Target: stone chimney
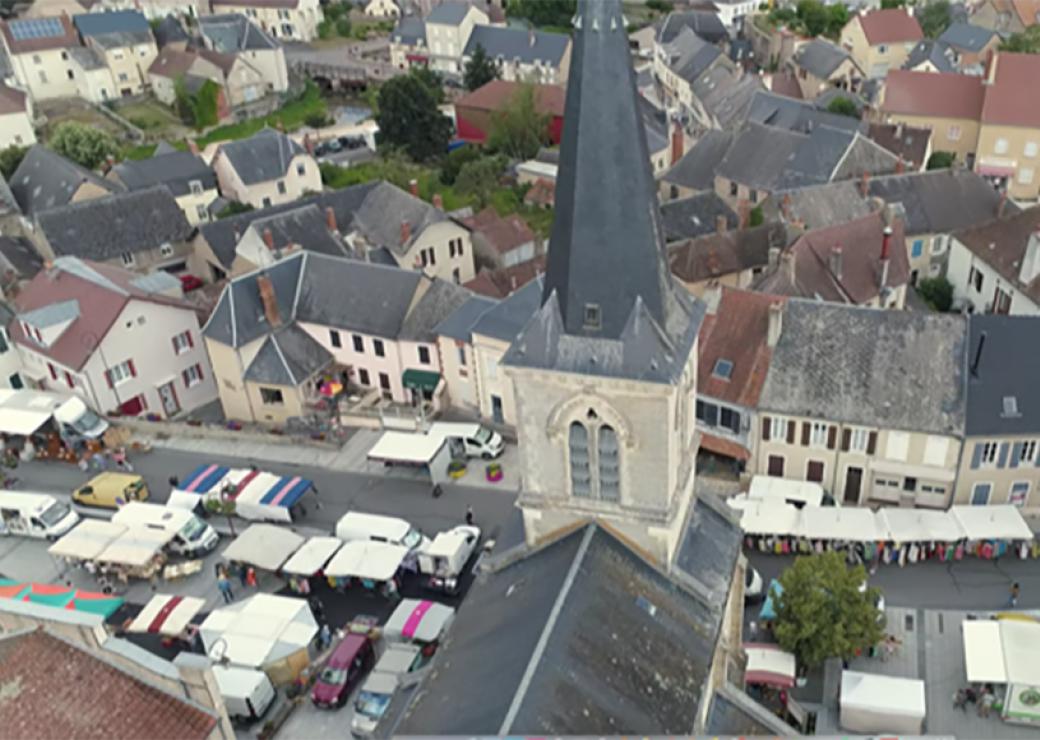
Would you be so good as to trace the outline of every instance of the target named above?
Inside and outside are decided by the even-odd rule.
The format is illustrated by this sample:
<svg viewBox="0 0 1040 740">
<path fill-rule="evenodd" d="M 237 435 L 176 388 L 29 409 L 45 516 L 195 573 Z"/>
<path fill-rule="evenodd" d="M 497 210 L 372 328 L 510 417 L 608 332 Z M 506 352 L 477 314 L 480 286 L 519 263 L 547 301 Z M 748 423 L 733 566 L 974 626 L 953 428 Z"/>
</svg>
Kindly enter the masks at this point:
<svg viewBox="0 0 1040 740">
<path fill-rule="evenodd" d="M 770 272 L 775 272 L 778 268 L 781 250 L 780 247 L 774 246 L 770 246 L 768 250 L 768 267 Z"/>
<path fill-rule="evenodd" d="M 749 201 L 746 199 L 739 199 L 737 206 L 737 210 L 739 222 L 739 228 L 744 229 L 748 228 L 750 221 L 750 212 L 751 210 Z"/>
<path fill-rule="evenodd" d="M 864 198 L 868 197 L 869 192 L 870 174 L 869 172 L 864 171 L 861 176 L 860 189 L 861 194 Z"/>
<path fill-rule="evenodd" d="M 830 255 L 830 269 L 833 275 L 840 280 L 842 276 L 842 246 L 837 245 L 832 248 Z"/>
<path fill-rule="evenodd" d="M 681 160 L 684 155 L 684 133 L 681 125 L 677 120 L 673 126 L 671 141 L 671 165 L 674 165 Z"/>
<path fill-rule="evenodd" d="M 263 240 L 267 247 L 271 250 L 275 250 L 275 245 L 273 233 L 269 227 L 265 227 L 262 233 Z"/>
<path fill-rule="evenodd" d="M 880 260 L 881 264 L 881 272 L 879 289 L 882 290 L 886 287 L 889 268 L 891 243 L 893 230 L 891 226 L 886 225 L 883 229 Z"/>
<path fill-rule="evenodd" d="M 783 272 L 784 275 L 791 284 L 794 284 L 796 279 L 796 270 L 794 254 L 789 249 L 780 255 L 780 268 Z"/>
<path fill-rule="evenodd" d="M 412 178 L 409 182 L 409 191 L 413 197 L 419 197 L 419 190 L 418 183 L 417 179 Z"/>
<path fill-rule="evenodd" d="M 269 277 L 265 274 L 260 274 L 257 278 L 257 285 L 264 312 L 264 316 L 271 327 L 278 327 L 281 323 L 280 313 L 274 289 Z"/>
<path fill-rule="evenodd" d="M 1040 229 L 1036 229 L 1029 237 L 1027 245 L 1020 270 L 1019 278 L 1027 286 L 1040 275 Z"/>
<path fill-rule="evenodd" d="M 443 211 L 444 207 L 443 203 L 443 199 L 440 193 L 435 193 L 432 198 L 432 202 L 433 206 L 439 210 Z"/>
<path fill-rule="evenodd" d="M 782 330 L 783 302 L 775 302 L 770 304 L 768 311 L 767 340 L 767 345 L 771 348 L 775 348 L 781 336 Z"/>
<path fill-rule="evenodd" d="M 187 145 L 189 150 L 193 155 L 198 156 L 200 155 L 200 151 L 196 142 L 189 138 L 187 141 Z"/>
<path fill-rule="evenodd" d="M 726 232 L 728 228 L 728 220 L 726 214 L 716 214 L 716 231 L 718 234 L 722 234 Z"/>
<path fill-rule="evenodd" d="M 326 222 L 328 230 L 334 233 L 338 233 L 338 226 L 335 211 L 330 205 L 325 210 Z"/>
<path fill-rule="evenodd" d="M 400 226 L 400 231 L 401 245 L 407 245 L 410 240 L 411 235 L 409 222 L 406 220 L 402 220 Z"/>
</svg>

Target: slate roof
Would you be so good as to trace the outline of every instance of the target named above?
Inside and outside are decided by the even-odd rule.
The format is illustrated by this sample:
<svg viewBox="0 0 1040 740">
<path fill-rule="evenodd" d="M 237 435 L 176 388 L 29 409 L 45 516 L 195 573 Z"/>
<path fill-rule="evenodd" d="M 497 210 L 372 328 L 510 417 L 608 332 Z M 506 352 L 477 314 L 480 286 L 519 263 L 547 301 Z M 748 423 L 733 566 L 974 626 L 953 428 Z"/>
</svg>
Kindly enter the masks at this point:
<svg viewBox="0 0 1040 740">
<path fill-rule="evenodd" d="M 79 46 L 66 49 L 69 56 L 80 68 L 87 71 L 101 69 L 106 67 L 106 63 L 101 53 L 92 47 Z M 106 38 L 108 37 L 94 37 L 95 39 Z"/>
<path fill-rule="evenodd" d="M 169 44 L 182 42 L 185 43 L 189 41 L 189 36 L 177 18 L 173 14 L 163 17 L 153 31 L 158 46 L 161 48 Z"/>
<path fill-rule="evenodd" d="M 803 97 L 797 78 L 793 72 L 789 70 L 780 70 L 772 75 L 770 83 L 770 91 L 779 95 L 796 99 L 802 99 Z"/>
<path fill-rule="evenodd" d="M 146 737 L 158 740 L 202 740 L 209 737 L 218 719 L 194 703 L 160 689 L 153 682 L 140 679 L 119 668 L 117 662 L 104 659 L 41 629 L 10 633 L 0 639 L 0 684 L 17 691 L 17 701 L 9 700 L 0 703 L 0 723 L 9 737 L 101 739 L 113 737 Z M 54 686 L 63 686 L 61 702 L 54 701 Z"/>
<path fill-rule="evenodd" d="M 472 295 L 435 327 L 436 334 L 467 343 L 471 341 L 472 329 L 480 318 L 489 310 L 497 305 L 499 301 L 480 295 Z"/>
<path fill-rule="evenodd" d="M 910 170 L 919 170 L 926 164 L 925 158 L 928 151 L 931 134 L 931 129 L 914 127 L 900 124 L 871 123 L 866 136 L 881 146 L 892 153 L 903 158 Z"/>
<path fill-rule="evenodd" d="M 1022 291 L 1035 302 L 1040 303 L 1040 277 L 1027 284 L 1023 284 L 1020 279 L 1021 267 L 1030 237 L 1040 229 L 1040 207 L 1035 206 L 1009 217 L 966 228 L 953 233 L 954 238 L 975 254 L 977 258 L 994 269 L 1005 279 Z"/>
<path fill-rule="evenodd" d="M 347 256 L 347 252 L 342 242 L 329 231 L 325 213 L 313 203 L 305 205 L 299 205 L 295 208 L 259 218 L 251 222 L 248 228 L 263 240 L 266 232 L 270 231 L 275 251 L 295 247 L 332 256 Z"/>
<path fill-rule="evenodd" d="M 667 44 L 677 37 L 684 28 L 688 28 L 702 38 L 711 43 L 717 43 L 728 38 L 728 33 L 717 13 L 703 10 L 671 11 L 659 28 L 657 41 L 661 44 Z"/>
<path fill-rule="evenodd" d="M 432 205 L 385 181 L 380 181 L 369 190 L 355 212 L 352 225 L 372 245 L 385 246 L 398 255 L 404 255 L 415 240 L 429 226 L 449 220 L 446 214 Z M 401 241 L 403 221 L 409 223 L 409 238 L 407 242 Z"/>
<path fill-rule="evenodd" d="M 699 36 L 688 27 L 683 27 L 675 37 L 663 47 L 668 56 L 670 70 L 680 78 L 690 83 L 698 79 L 722 54 L 720 49 Z"/>
<path fill-rule="evenodd" d="M 332 354 L 295 323 L 282 327 L 269 334 L 247 368 L 243 377 L 246 381 L 272 384 L 283 386 L 296 386 L 311 378 L 314 374 L 327 366 L 333 359 Z"/>
<path fill-rule="evenodd" d="M 902 8 L 872 10 L 857 17 L 870 45 L 875 46 L 880 44 L 897 43 L 920 40 L 924 35 L 916 19 L 906 10 Z"/>
<path fill-rule="evenodd" d="M 717 167 L 728 151 L 735 137 L 735 133 L 717 130 L 713 130 L 706 133 L 679 161 L 660 176 L 660 180 L 694 190 L 713 190 L 715 173 Z"/>
<path fill-rule="evenodd" d="M 186 241 L 195 229 L 189 224 L 171 192 L 162 184 L 143 189 L 121 193 L 68 205 L 37 214 L 36 221 L 56 256 L 73 256 L 102 261 L 119 258 L 123 254 L 157 249 L 163 245 Z"/>
<path fill-rule="evenodd" d="M 482 315 L 473 325 L 472 333 L 508 342 L 515 340 L 540 307 L 544 281 L 543 277 L 537 277 L 498 303 Z"/>
<path fill-rule="evenodd" d="M 768 215 L 783 219 L 788 223 L 799 223 L 805 228 L 811 229 L 833 224 L 844 223 L 867 215 L 872 210 L 869 201 L 862 196 L 859 181 L 846 180 L 774 192 L 764 210 Z"/>
<path fill-rule="evenodd" d="M 453 2 L 449 0 L 438 5 L 431 11 L 427 17 L 427 22 L 448 25 L 457 26 L 463 21 L 469 10 L 471 4 L 464 2 Z"/>
<path fill-rule="evenodd" d="M 717 65 L 695 82 L 693 88 L 706 112 L 713 117 L 719 126 L 727 130 L 735 128 L 746 120 L 755 95 L 764 88 L 761 78 L 756 74 L 744 74 L 721 65 Z"/>
<path fill-rule="evenodd" d="M 677 241 L 694 238 L 714 232 L 717 228 L 717 217 L 725 217 L 727 229 L 735 229 L 739 223 L 738 216 L 713 190 L 684 198 L 663 203 L 660 208 L 666 241 L 670 244 Z"/>
<path fill-rule="evenodd" d="M 939 37 L 939 41 L 949 46 L 966 51 L 976 53 L 982 51 L 985 47 L 998 34 L 989 29 L 963 22 L 954 22 Z"/>
<path fill-rule="evenodd" d="M 670 383 L 680 374 L 693 346 L 703 311 L 674 281 L 669 273 L 662 226 L 637 97 L 631 59 L 619 0 L 603 0 L 579 5 L 569 81 L 548 264 L 542 308 L 503 358 L 506 364 Z"/>
<path fill-rule="evenodd" d="M 918 42 L 912 50 L 902 68 L 906 70 L 911 70 L 929 61 L 937 72 L 958 72 L 953 51 L 946 45 L 939 41 L 926 39 Z"/>
<path fill-rule="evenodd" d="M 9 181 L 10 188 L 24 215 L 31 217 L 43 211 L 68 205 L 80 186 L 88 182 L 108 192 L 120 191 L 119 186 L 102 178 L 39 144 L 35 144 L 29 149 Z"/>
<path fill-rule="evenodd" d="M 246 139 L 221 144 L 216 156 L 225 156 L 246 186 L 252 185 L 282 178 L 288 170 L 294 157 L 307 154 L 305 150 L 291 138 L 281 132 L 267 128 Z"/>
<path fill-rule="evenodd" d="M 426 40 L 426 28 L 425 24 L 421 19 L 413 17 L 403 17 L 397 23 L 391 35 L 394 42 L 404 44 L 410 46 L 417 46 L 420 42 L 425 46 Z"/>
<path fill-rule="evenodd" d="M 7 271 L 13 272 L 16 279 L 30 279 L 36 275 L 43 266 L 43 259 L 30 240 L 23 237 L 0 236 L 0 265 L 2 265 L 4 275 L 0 279 L 7 283 Z"/>
<path fill-rule="evenodd" d="M 491 270 L 482 268 L 473 279 L 464 284 L 466 288 L 480 295 L 497 299 L 506 298 L 532 281 L 544 275 L 547 259 L 547 255 L 543 254 L 515 265 Z"/>
<path fill-rule="evenodd" d="M 535 30 L 479 25 L 475 25 L 469 37 L 463 55 L 472 57 L 477 45 L 481 45 L 492 59 L 500 57 L 507 62 L 518 60 L 522 63 L 530 64 L 537 60 L 549 63 L 558 67 L 567 50 L 570 40 L 566 35 Z M 530 37 L 533 32 L 534 44 L 532 44 Z"/>
<path fill-rule="evenodd" d="M 191 193 L 190 185 L 191 181 L 198 181 L 204 190 L 213 190 L 217 188 L 216 174 L 200 157 L 189 152 L 174 151 L 170 153 L 158 154 L 145 160 L 125 160 L 115 165 L 113 171 L 123 185 L 129 190 L 140 190 L 159 184 L 166 185 L 175 197 L 180 197 Z"/>
<path fill-rule="evenodd" d="M 935 73 L 904 70 L 890 70 L 885 81 L 881 110 L 886 113 L 921 116 L 978 120 L 982 113 L 985 90 L 982 78 L 954 73 Z"/>
<path fill-rule="evenodd" d="M 963 316 L 915 311 L 895 311 L 851 306 L 813 300 L 789 299 L 783 314 L 781 335 L 774 351 L 759 403 L 759 410 L 836 421 L 870 427 L 953 435 L 961 434 L 964 426 L 967 322 Z"/>
<path fill-rule="evenodd" d="M 965 435 L 1004 435 L 1035 434 L 1040 428 L 1040 396 L 1037 392 L 1036 378 L 1040 375 L 1040 352 L 1022 351 L 1024 347 L 1036 348 L 1040 342 L 1040 319 L 1032 316 L 1010 316 L 994 314 L 971 314 L 968 319 L 970 342 L 966 355 L 968 375 Z M 1015 409 L 1005 408 L 1005 398 L 1014 398 Z"/>
<path fill-rule="evenodd" d="M 695 722 L 718 633 L 718 616 L 703 600 L 645 562 L 606 531 L 591 524 L 497 570 L 479 575 L 435 658 L 429 674 L 395 732 L 402 734 L 484 735 L 672 734 L 689 732 Z"/>
<path fill-rule="evenodd" d="M 841 47 L 823 39 L 814 39 L 799 48 L 793 56 L 793 63 L 818 78 L 825 80 L 844 62 L 851 59 L 849 53 Z"/>
<path fill-rule="evenodd" d="M 865 130 L 865 125 L 858 119 L 828 112 L 819 108 L 810 101 L 798 100 L 762 90 L 754 94 L 747 116 L 748 121 L 799 133 L 810 133 L 814 128 L 825 125 L 831 128 L 847 131 Z"/>
<path fill-rule="evenodd" d="M 202 16 L 198 20 L 200 31 L 217 51 L 229 54 L 245 51 L 254 51 L 271 50 L 279 48 L 278 42 L 244 15 L 236 13 Z"/>
<path fill-rule="evenodd" d="M 942 234 L 988 222 L 996 217 L 1001 200 L 1001 194 L 979 175 L 969 170 L 957 168 L 950 170 L 937 170 L 871 178 L 867 190 L 872 197 L 880 197 L 888 203 L 902 203 L 905 212 L 907 234 Z M 1019 211 L 1018 207 L 1005 201 L 1004 212 L 1007 216 Z"/>
<path fill-rule="evenodd" d="M 779 224 L 765 224 L 754 228 L 729 231 L 722 234 L 711 233 L 672 246 L 669 251 L 671 272 L 683 282 L 692 283 L 741 272 L 748 269 L 763 268 L 768 264 L 769 251 L 771 247 L 783 249 L 788 244 L 785 228 Z"/>
<path fill-rule="evenodd" d="M 141 12 L 134 10 L 114 10 L 98 13 L 77 14 L 73 18 L 73 22 L 80 34 L 86 37 L 103 34 L 120 33 L 136 33 L 145 32 L 150 34 L 150 27 L 148 21 Z"/>
</svg>

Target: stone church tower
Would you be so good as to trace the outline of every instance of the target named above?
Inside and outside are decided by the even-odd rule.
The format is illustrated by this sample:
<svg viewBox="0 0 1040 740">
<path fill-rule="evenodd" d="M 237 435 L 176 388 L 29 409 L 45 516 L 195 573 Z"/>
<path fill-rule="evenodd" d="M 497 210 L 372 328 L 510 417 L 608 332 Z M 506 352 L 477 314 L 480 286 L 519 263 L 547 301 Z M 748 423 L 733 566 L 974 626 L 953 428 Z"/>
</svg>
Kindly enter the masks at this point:
<svg viewBox="0 0 1040 740">
<path fill-rule="evenodd" d="M 671 278 L 620 0 L 593 0 L 579 3 L 567 92 L 555 211 L 542 305 L 503 358 L 504 370 L 514 381 L 523 482 L 520 498 L 528 545 L 578 522 L 595 520 L 611 528 L 665 567 L 671 564 L 694 496 L 696 359 L 698 332 L 705 310 Z"/>
</svg>

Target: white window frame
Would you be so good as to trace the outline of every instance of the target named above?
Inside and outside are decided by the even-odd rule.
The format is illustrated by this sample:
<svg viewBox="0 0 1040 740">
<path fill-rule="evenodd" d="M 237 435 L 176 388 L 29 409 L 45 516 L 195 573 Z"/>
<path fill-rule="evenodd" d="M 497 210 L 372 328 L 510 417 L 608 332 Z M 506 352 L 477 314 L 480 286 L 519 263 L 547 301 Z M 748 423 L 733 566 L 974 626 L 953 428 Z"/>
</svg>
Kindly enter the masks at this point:
<svg viewBox="0 0 1040 740">
<path fill-rule="evenodd" d="M 1007 500 L 1008 504 L 1014 505 L 1018 507 L 1023 507 L 1028 500 L 1031 490 L 1031 482 L 1027 480 L 1015 480 L 1009 485 Z M 1025 486 L 1025 491 L 1023 496 L 1021 502 L 1017 503 L 1013 501 L 1014 492 L 1016 487 L 1020 487 Z"/>
<path fill-rule="evenodd" d="M 1026 185 L 1032 184 L 1034 179 L 1035 171 L 1032 167 L 1020 167 L 1017 174 L 1017 180 L 1019 184 Z"/>
<path fill-rule="evenodd" d="M 128 360 L 116 365 L 110 367 L 108 372 L 113 386 L 118 386 L 133 378 L 133 374 L 130 368 L 130 361 Z"/>
<path fill-rule="evenodd" d="M 774 416 L 770 418 L 770 440 L 778 440 L 783 443 L 787 443 L 789 425 L 791 422 L 787 418 Z"/>
<path fill-rule="evenodd" d="M 1035 141 L 1027 141 L 1025 145 L 1024 144 L 1023 156 L 1031 158 L 1036 156 L 1040 150 L 1040 145 Z"/>
<path fill-rule="evenodd" d="M 191 388 L 201 383 L 203 378 L 199 370 L 198 364 L 195 364 L 185 369 L 184 373 L 186 380 L 186 387 Z"/>
<path fill-rule="evenodd" d="M 998 137 L 994 143 L 994 154 L 1007 154 L 1009 147 L 1009 143 L 1007 139 L 1002 137 Z"/>
<path fill-rule="evenodd" d="M 188 183 L 191 194 L 196 195 L 202 195 L 204 191 L 202 183 L 200 180 L 192 180 Z"/>
<path fill-rule="evenodd" d="M 172 341 L 177 355 L 183 354 L 191 350 L 192 346 L 190 336 L 190 331 L 187 330 L 174 336 Z"/>
<path fill-rule="evenodd" d="M 947 139 L 951 141 L 959 141 L 961 137 L 962 133 L 960 125 L 954 124 L 950 124 L 947 129 Z"/>
<path fill-rule="evenodd" d="M 855 427 L 850 429 L 850 437 L 849 452 L 866 453 L 869 443 L 870 432 L 867 428 Z"/>
<path fill-rule="evenodd" d="M 980 481 L 973 484 L 971 490 L 969 501 L 969 505 L 988 505 L 993 493 L 993 483 L 986 481 Z M 981 504 L 975 504 L 975 499 L 976 491 L 981 487 L 985 487 L 988 489 L 985 503 Z"/>
<path fill-rule="evenodd" d="M 980 463 L 980 467 L 992 467 L 996 465 L 997 457 L 999 450 L 999 442 L 983 442 L 981 448 Z"/>
<path fill-rule="evenodd" d="M 1022 443 L 1020 450 L 1019 465 L 1023 462 L 1033 463 L 1035 459 L 1037 447 L 1037 440 L 1027 440 Z"/>
<path fill-rule="evenodd" d="M 827 448 L 830 425 L 825 423 L 815 422 L 811 422 L 810 446 L 818 448 Z"/>
</svg>

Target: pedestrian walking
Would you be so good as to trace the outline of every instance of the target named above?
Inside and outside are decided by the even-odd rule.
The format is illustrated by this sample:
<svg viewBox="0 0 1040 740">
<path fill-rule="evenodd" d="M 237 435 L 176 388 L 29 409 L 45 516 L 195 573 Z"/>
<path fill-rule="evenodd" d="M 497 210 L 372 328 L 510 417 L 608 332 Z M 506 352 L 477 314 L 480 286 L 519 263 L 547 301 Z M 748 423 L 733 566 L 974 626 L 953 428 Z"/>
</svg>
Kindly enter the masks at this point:
<svg viewBox="0 0 1040 740">
<path fill-rule="evenodd" d="M 231 603 L 234 599 L 231 583 L 226 572 L 221 571 L 217 580 L 217 584 L 225 603 Z"/>
<path fill-rule="evenodd" d="M 1017 605 L 1020 593 L 1020 585 L 1018 582 L 1014 582 L 1011 587 L 1008 601 L 1006 606 L 1010 608 L 1015 608 Z"/>
<path fill-rule="evenodd" d="M 984 718 L 988 718 L 993 705 L 995 702 L 995 695 L 992 686 L 987 683 L 983 690 L 981 698 L 977 705 L 978 711 L 978 716 Z"/>
<path fill-rule="evenodd" d="M 321 601 L 316 596 L 312 596 L 309 600 L 309 604 L 313 615 L 316 621 L 321 624 L 326 622 L 324 607 Z"/>
<path fill-rule="evenodd" d="M 465 520 L 466 524 L 472 526 L 474 522 L 474 515 L 473 510 L 471 506 L 467 506 L 467 508 L 465 516 Z"/>
<path fill-rule="evenodd" d="M 323 623 L 319 632 L 319 644 L 321 650 L 325 650 L 331 645 L 332 639 L 331 631 L 328 623 Z"/>
<path fill-rule="evenodd" d="M 257 587 L 257 577 L 256 572 L 254 568 L 250 566 L 246 570 L 245 585 L 249 587 Z"/>
<path fill-rule="evenodd" d="M 125 447 L 120 446 L 112 454 L 112 459 L 118 470 L 125 472 L 133 472 L 133 467 L 128 459 Z"/>
<path fill-rule="evenodd" d="M 248 567 L 244 564 L 238 564 L 237 569 L 237 574 L 242 588 L 245 589 L 248 584 Z"/>
</svg>

